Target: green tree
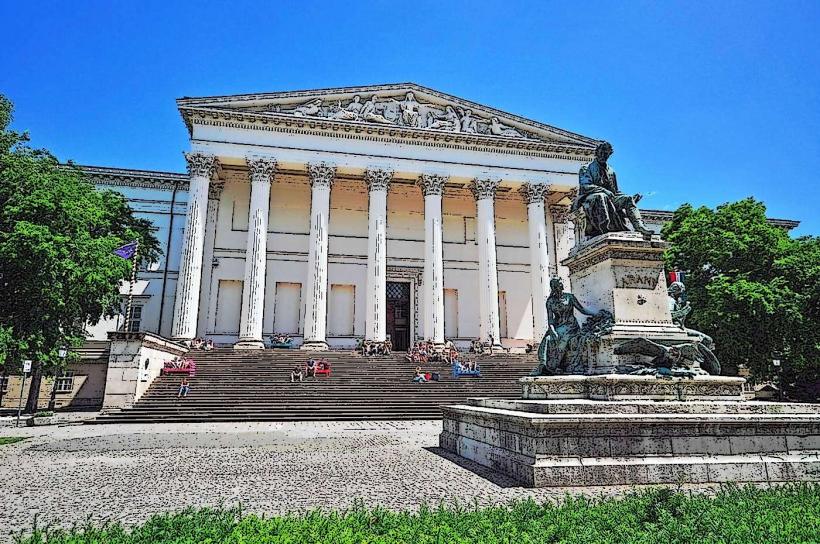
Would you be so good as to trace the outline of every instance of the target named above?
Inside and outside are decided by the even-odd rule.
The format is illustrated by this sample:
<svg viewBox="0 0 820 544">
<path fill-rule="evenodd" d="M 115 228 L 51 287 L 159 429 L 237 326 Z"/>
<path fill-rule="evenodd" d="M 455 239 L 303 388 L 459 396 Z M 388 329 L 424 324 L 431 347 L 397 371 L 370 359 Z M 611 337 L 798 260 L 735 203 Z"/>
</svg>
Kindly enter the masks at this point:
<svg viewBox="0 0 820 544">
<path fill-rule="evenodd" d="M 687 272 L 687 292 L 694 309 L 686 324 L 710 335 L 716 340 L 718 357 L 730 369 L 741 363 L 748 365 L 757 378 L 772 377 L 772 358 L 779 357 L 783 362 L 783 379 L 792 394 L 805 397 L 815 395 L 807 387 L 820 381 L 820 239 L 813 237 L 791 238 L 787 230 L 767 221 L 765 204 L 749 198 L 712 209 L 685 204 L 676 211 L 671 222 L 664 226 L 662 235 L 671 245 L 665 256 L 667 267 Z"/>
<path fill-rule="evenodd" d="M 77 167 L 62 165 L 46 150 L 30 148 L 28 134 L 11 131 L 12 104 L 0 94 L 0 366 L 19 370 L 22 359 L 31 359 L 34 363 L 26 411 L 35 412 L 41 377 L 44 372 L 55 372 L 63 363 L 56 354 L 61 346 L 78 347 L 84 342 L 86 325 L 117 314 L 121 310 L 120 283 L 130 278 L 132 263 L 112 254 L 113 249 L 133 240 L 140 241 L 140 256 L 143 261 L 157 260 L 159 253 L 159 244 L 152 234 L 150 222 L 136 217 L 121 194 L 97 190 Z"/>
</svg>

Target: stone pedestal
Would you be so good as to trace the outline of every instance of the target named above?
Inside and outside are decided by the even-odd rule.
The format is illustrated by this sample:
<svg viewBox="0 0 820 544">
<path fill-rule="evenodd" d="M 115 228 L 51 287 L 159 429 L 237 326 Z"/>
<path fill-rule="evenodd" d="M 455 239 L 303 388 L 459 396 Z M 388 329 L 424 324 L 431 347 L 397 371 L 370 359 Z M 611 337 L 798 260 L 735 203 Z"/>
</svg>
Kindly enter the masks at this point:
<svg viewBox="0 0 820 544">
<path fill-rule="evenodd" d="M 820 405 L 713 401 L 659 402 L 650 400 L 610 401 L 578 400 L 513 400 L 469 399 L 468 404 L 443 407 L 443 430 L 439 442 L 443 449 L 501 473 L 528 487 L 746 482 L 820 481 Z"/>
<path fill-rule="evenodd" d="M 667 345 L 690 342 L 695 340 L 673 323 L 668 305 L 668 298 L 662 256 L 668 244 L 655 237 L 647 241 L 637 232 L 621 232 L 602 235 L 579 243 L 562 262 L 570 271 L 571 289 L 580 302 L 593 311 L 606 310 L 614 315 L 614 324 L 611 333 L 603 336 L 590 355 L 589 374 L 605 374 L 614 372 L 619 366 L 630 366 L 646 359 L 636 355 L 614 355 L 614 347 L 627 340 L 643 337 L 658 343 Z"/>
<path fill-rule="evenodd" d="M 737 482 L 774 482 L 798 480 L 820 480 L 820 405 L 744 402 L 743 378 L 700 375 L 693 378 L 666 378 L 612 373 L 616 368 L 641 362 L 636 355 L 614 355 L 614 347 L 627 340 L 643 337 L 665 345 L 698 341 L 672 322 L 661 258 L 666 244 L 659 239 L 646 240 L 637 233 L 610 233 L 580 243 L 562 263 L 569 268 L 573 294 L 592 311 L 607 310 L 613 315 L 613 329 L 590 348 L 588 374 L 521 378 L 522 400 L 471 399 L 464 405 L 442 407 L 444 417 L 441 448 L 506 475 L 529 487 Z"/>
<path fill-rule="evenodd" d="M 693 378 L 673 378 L 663 379 L 648 375 L 634 375 L 613 374 L 588 376 L 576 375 L 525 377 L 519 380 L 522 386 L 522 400 L 556 400 L 579 399 L 611 401 L 640 400 L 665 401 L 683 401 L 702 400 L 739 402 L 746 399 L 743 394 L 745 379 L 737 377 L 719 376 L 697 376 Z"/>
</svg>

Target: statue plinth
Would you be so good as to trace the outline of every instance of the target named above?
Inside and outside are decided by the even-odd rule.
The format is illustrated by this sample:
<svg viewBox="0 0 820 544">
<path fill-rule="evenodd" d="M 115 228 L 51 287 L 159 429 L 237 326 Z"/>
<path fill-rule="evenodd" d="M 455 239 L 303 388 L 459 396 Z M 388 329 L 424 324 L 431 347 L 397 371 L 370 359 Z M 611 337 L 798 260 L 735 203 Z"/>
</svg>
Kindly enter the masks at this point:
<svg viewBox="0 0 820 544">
<path fill-rule="evenodd" d="M 646 359 L 634 354 L 616 355 L 613 348 L 622 342 L 637 338 L 645 338 L 664 345 L 691 342 L 692 338 L 672 321 L 662 258 L 668 244 L 655 235 L 649 241 L 638 232 L 620 232 L 605 234 L 580 242 L 561 263 L 570 269 L 570 279 L 573 293 L 592 310 L 607 310 L 615 317 L 611 332 L 602 336 L 598 344 L 590 348 L 588 374 L 605 374 L 617 372 L 618 367 L 637 365 Z"/>
</svg>

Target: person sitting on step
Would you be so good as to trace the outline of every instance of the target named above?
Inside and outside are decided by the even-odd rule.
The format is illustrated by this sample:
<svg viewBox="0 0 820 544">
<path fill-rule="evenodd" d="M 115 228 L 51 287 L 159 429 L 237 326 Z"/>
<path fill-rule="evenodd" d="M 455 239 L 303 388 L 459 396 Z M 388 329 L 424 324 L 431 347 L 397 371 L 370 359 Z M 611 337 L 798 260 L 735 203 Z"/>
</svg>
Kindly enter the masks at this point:
<svg viewBox="0 0 820 544">
<path fill-rule="evenodd" d="M 298 364 L 295 365 L 291 372 L 290 380 L 293 384 L 298 377 L 298 382 L 302 382 L 304 377 L 304 370 L 302 366 Z"/>
<path fill-rule="evenodd" d="M 306 376 L 309 377 L 316 377 L 316 361 L 311 357 L 307 362 L 305 370 L 306 370 Z"/>
<path fill-rule="evenodd" d="M 187 397 L 188 391 L 189 393 L 190 387 L 189 382 L 187 378 L 182 378 L 178 391 L 178 398 L 182 398 Z"/>
<path fill-rule="evenodd" d="M 422 383 L 427 382 L 425 375 L 420 366 L 417 366 L 415 370 L 415 376 L 412 381 L 418 383 Z"/>
</svg>

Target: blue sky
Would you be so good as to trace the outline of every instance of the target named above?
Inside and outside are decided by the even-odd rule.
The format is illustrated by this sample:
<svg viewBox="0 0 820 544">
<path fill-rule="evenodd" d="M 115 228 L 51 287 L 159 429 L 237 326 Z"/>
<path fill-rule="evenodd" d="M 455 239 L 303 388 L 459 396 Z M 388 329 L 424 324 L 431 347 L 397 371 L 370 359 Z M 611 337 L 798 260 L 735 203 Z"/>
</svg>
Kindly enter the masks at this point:
<svg viewBox="0 0 820 544">
<path fill-rule="evenodd" d="M 60 159 L 95 165 L 183 171 L 187 134 L 174 106 L 176 97 L 244 93 L 410 81 L 583 134 L 612 141 L 616 151 L 612 161 L 624 191 L 645 193 L 644 207 L 671 210 L 686 201 L 711 206 L 751 195 L 767 203 L 770 215 L 801 220 L 800 234 L 820 234 L 820 96 L 820 1 L 560 2 L 472 2 L 118 2 L 1 2 L 0 91 L 16 102 L 15 128 L 30 130 L 35 145 L 50 148 Z"/>
</svg>

